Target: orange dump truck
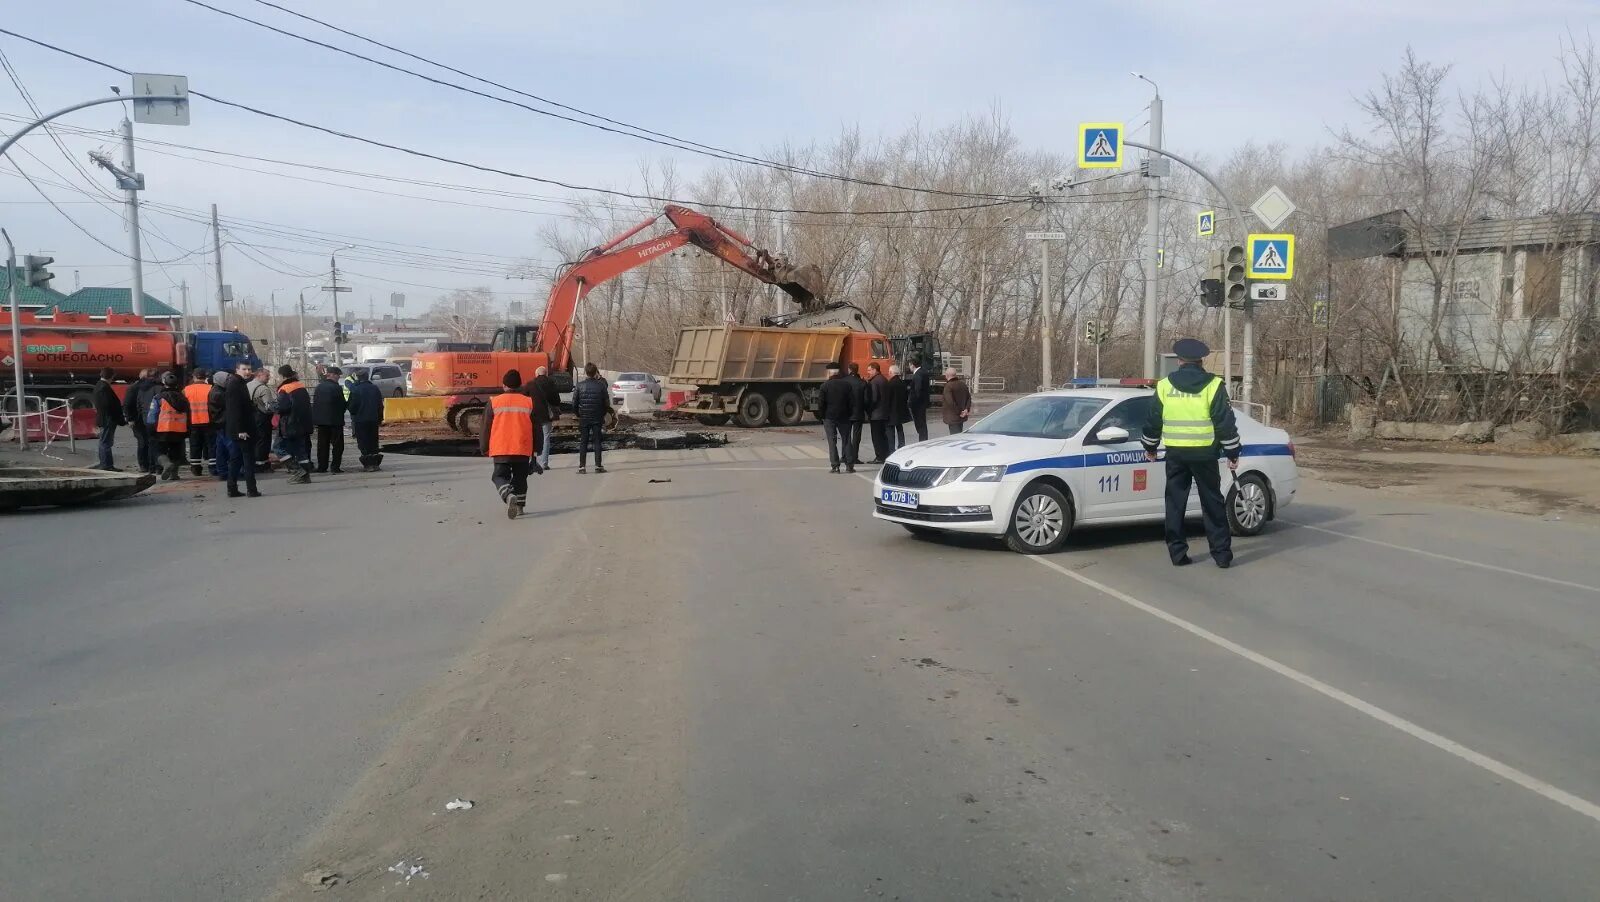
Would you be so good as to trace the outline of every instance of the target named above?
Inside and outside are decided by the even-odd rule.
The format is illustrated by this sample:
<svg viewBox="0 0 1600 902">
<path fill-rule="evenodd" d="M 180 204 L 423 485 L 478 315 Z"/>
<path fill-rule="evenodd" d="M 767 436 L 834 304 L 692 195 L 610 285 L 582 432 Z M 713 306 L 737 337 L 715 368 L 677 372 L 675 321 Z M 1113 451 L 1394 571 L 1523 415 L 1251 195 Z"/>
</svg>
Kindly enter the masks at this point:
<svg viewBox="0 0 1600 902">
<path fill-rule="evenodd" d="M 683 327 L 668 378 L 670 383 L 696 386 L 697 392 L 677 410 L 695 416 L 702 423 L 718 427 L 732 420 L 742 428 L 767 425 L 794 426 L 801 422 L 806 411 L 816 412 L 828 362 L 859 363 L 864 376 L 868 363 L 876 363 L 886 372 L 893 361 L 889 339 L 882 334 L 841 328 L 754 327 L 730 324 Z"/>
</svg>

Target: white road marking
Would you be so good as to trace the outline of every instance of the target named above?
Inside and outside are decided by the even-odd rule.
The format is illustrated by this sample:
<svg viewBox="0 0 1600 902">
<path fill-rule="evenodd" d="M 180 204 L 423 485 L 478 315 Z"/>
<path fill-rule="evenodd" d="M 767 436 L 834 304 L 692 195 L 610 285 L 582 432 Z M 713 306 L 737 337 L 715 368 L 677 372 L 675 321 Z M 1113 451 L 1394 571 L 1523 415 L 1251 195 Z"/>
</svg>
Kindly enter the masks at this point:
<svg viewBox="0 0 1600 902">
<path fill-rule="evenodd" d="M 1600 806 L 1474 750 L 1266 656 L 1238 644 L 1188 621 L 1040 556 L 1027 556 L 1033 561 L 1280 675 L 1413 737 L 1589 818 L 1600 823 Z"/>
<path fill-rule="evenodd" d="M 1600 587 L 1562 580 L 1537 574 L 1447 555 L 1334 530 L 1297 521 L 1278 518 L 1282 522 L 1294 526 L 1423 556 L 1551 584 L 1600 594 Z"/>
</svg>

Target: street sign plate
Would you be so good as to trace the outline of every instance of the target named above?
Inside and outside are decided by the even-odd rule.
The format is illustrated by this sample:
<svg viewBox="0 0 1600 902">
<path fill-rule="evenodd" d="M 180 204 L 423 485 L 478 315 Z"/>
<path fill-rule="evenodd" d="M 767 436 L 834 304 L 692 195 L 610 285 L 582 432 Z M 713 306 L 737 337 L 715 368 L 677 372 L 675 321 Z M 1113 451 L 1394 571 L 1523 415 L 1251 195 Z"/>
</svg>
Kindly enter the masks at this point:
<svg viewBox="0 0 1600 902">
<path fill-rule="evenodd" d="M 391 293 L 390 298 L 390 306 L 396 308 L 402 308 L 405 306 L 406 298 L 405 294 L 401 293 Z"/>
<path fill-rule="evenodd" d="M 1312 315 L 1313 324 L 1319 327 L 1326 327 L 1328 324 L 1328 306 L 1326 300 L 1319 299 L 1313 302 Z"/>
<path fill-rule="evenodd" d="M 1125 129 L 1122 123 L 1080 123 L 1079 130 L 1080 138 L 1078 144 L 1078 164 L 1080 168 L 1120 168 L 1122 164 L 1122 137 Z"/>
<path fill-rule="evenodd" d="M 1253 283 L 1250 288 L 1250 300 L 1258 302 L 1272 302 L 1285 300 L 1287 295 L 1287 286 L 1269 283 Z"/>
<path fill-rule="evenodd" d="M 142 101 L 137 98 L 144 96 L 180 96 L 188 98 L 187 76 L 134 73 L 132 77 L 133 120 L 139 123 L 178 126 L 190 125 L 189 101 Z"/>
<path fill-rule="evenodd" d="M 1206 210 L 1198 213 L 1197 218 L 1197 234 L 1201 237 L 1209 237 L 1213 235 L 1215 231 L 1215 212 L 1211 210 Z"/>
<path fill-rule="evenodd" d="M 1024 236 L 1026 240 L 1066 240 L 1067 236 L 1065 232 L 1057 231 L 1028 231 Z"/>
<path fill-rule="evenodd" d="M 1284 192 L 1276 186 L 1272 186 L 1252 205 L 1251 210 L 1269 230 L 1277 230 L 1297 209 Z"/>
<path fill-rule="evenodd" d="M 1293 277 L 1295 240 L 1294 234 L 1252 234 L 1248 236 L 1246 251 L 1246 275 L 1248 279 L 1277 280 L 1287 280 Z"/>
</svg>

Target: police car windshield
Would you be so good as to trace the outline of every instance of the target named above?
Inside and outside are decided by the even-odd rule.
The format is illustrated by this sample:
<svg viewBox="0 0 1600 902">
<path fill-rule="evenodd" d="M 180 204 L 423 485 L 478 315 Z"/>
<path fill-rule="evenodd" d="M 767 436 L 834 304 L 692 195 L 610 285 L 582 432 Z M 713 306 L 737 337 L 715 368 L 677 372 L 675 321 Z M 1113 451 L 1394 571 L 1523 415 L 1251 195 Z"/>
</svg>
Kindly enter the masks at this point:
<svg viewBox="0 0 1600 902">
<path fill-rule="evenodd" d="M 1045 395 L 1019 399 L 984 418 L 966 430 L 970 433 L 982 433 L 1034 438 L 1067 439 L 1081 431 L 1108 402 L 1103 398 L 1076 396 Z"/>
</svg>

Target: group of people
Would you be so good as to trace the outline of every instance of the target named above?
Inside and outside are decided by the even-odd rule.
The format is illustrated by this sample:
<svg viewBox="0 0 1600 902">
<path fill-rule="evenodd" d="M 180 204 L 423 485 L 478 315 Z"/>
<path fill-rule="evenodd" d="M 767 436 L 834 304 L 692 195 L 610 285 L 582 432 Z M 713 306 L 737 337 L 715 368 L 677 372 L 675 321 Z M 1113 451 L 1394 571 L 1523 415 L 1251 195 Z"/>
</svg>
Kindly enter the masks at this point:
<svg viewBox="0 0 1600 902">
<path fill-rule="evenodd" d="M 502 379 L 503 392 L 491 397 L 485 408 L 479 447 L 480 453 L 492 459 L 492 481 L 510 519 L 518 518 L 526 506 L 529 474 L 543 474 L 549 467 L 553 429 L 561 414 L 559 388 L 542 365 L 527 384 L 518 369 L 508 369 Z M 602 449 L 604 422 L 610 408 L 610 390 L 595 364 L 585 365 L 585 377 L 574 386 L 573 406 L 579 425 L 579 474 L 586 474 L 588 453 L 593 452 L 596 473 L 603 474 Z"/>
<path fill-rule="evenodd" d="M 869 363 L 863 379 L 859 363 L 828 363 L 829 378 L 822 384 L 818 411 L 828 446 L 830 473 L 854 472 L 860 460 L 860 443 L 864 426 L 870 435 L 874 457 L 866 463 L 881 464 L 897 449 L 906 445 L 906 424 L 912 424 L 918 441 L 928 440 L 927 412 L 932 401 L 932 377 L 920 358 L 913 358 L 910 375 L 904 376 L 898 363 L 889 366 L 886 375 L 878 363 Z M 952 434 L 961 432 L 971 412 L 971 393 L 957 371 L 948 368 L 944 387 L 942 417 Z"/>
<path fill-rule="evenodd" d="M 313 395 L 288 364 L 278 368 L 279 384 L 272 386 L 270 369 L 240 362 L 233 372 L 196 369 L 189 384 L 183 386 L 178 372 L 144 369 L 119 400 L 113 386 L 114 370 L 103 369 L 93 394 L 99 438 L 97 469 L 120 472 L 112 457 L 117 428 L 129 427 L 135 439 L 137 470 L 173 482 L 186 466 L 194 476 L 208 475 L 227 483 L 228 497 L 259 497 L 256 472 L 270 470 L 274 450 L 289 472 L 291 483 L 308 483 L 313 470 L 309 440 L 314 431 L 320 440 L 317 472 L 341 472 L 344 417 L 349 414 L 365 471 L 379 469 L 378 430 L 383 418 L 383 395 L 361 372 L 349 386 L 340 386 L 338 367 L 326 370 Z"/>
</svg>

